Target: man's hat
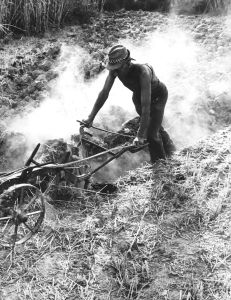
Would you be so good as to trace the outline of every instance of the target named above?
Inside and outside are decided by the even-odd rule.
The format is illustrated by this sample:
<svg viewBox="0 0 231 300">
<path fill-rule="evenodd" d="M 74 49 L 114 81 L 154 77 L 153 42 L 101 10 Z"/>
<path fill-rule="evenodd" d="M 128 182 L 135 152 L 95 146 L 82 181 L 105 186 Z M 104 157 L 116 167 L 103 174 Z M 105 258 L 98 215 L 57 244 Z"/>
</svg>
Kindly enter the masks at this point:
<svg viewBox="0 0 231 300">
<path fill-rule="evenodd" d="M 122 45 L 116 45 L 111 48 L 108 54 L 108 61 L 107 66 L 106 66 L 108 70 L 112 70 L 120 68 L 125 61 L 129 59 L 131 59 L 130 56 L 130 51 L 125 47 Z"/>
</svg>

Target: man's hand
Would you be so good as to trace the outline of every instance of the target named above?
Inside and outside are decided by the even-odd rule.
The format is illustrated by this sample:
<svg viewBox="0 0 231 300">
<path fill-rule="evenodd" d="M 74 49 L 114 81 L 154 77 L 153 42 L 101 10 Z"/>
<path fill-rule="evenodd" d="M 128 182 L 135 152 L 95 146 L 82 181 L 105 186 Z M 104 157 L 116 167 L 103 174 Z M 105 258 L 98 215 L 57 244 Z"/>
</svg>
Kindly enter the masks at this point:
<svg viewBox="0 0 231 300">
<path fill-rule="evenodd" d="M 81 121 L 81 123 L 82 126 L 89 128 L 92 126 L 93 122 L 94 121 L 90 118 L 88 118 Z"/>
<path fill-rule="evenodd" d="M 138 135 L 133 141 L 133 145 L 139 146 L 145 144 L 146 143 L 146 139 L 142 137 L 138 137 Z"/>
</svg>

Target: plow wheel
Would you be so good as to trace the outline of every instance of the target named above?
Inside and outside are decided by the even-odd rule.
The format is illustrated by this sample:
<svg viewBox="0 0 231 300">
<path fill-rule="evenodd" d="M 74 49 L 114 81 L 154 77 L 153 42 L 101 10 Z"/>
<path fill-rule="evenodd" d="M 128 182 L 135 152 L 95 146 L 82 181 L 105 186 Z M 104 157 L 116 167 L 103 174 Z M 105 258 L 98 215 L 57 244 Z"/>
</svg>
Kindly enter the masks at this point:
<svg viewBox="0 0 231 300">
<path fill-rule="evenodd" d="M 0 197 L 0 246 L 11 247 L 22 244 L 32 237 L 36 233 L 37 233 L 43 221 L 45 214 L 45 208 L 44 197 L 40 190 L 36 187 L 30 184 L 18 184 L 11 187 L 4 192 Z"/>
</svg>

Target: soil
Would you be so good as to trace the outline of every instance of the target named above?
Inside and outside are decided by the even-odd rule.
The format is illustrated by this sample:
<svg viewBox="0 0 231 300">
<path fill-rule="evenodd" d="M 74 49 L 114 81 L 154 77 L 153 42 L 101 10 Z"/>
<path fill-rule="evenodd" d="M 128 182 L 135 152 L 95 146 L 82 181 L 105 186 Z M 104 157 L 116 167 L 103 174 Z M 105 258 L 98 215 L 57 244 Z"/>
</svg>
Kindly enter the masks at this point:
<svg viewBox="0 0 231 300">
<path fill-rule="evenodd" d="M 134 11 L 120 11 L 116 13 L 106 13 L 97 18 L 92 18 L 91 23 L 80 26 L 70 26 L 58 31 L 49 32 L 42 37 L 22 37 L 16 40 L 6 38 L 1 41 L 1 65 L 0 72 L 1 84 L 0 105 L 1 122 L 0 126 L 1 146 L 1 153 L 7 153 L 8 157 L 2 156 L 1 169 L 9 169 L 15 166 L 10 163 L 10 157 L 20 157 L 20 153 L 25 153 L 25 142 L 28 138 L 19 133 L 18 145 L 12 145 L 11 141 L 16 139 L 13 135 L 18 133 L 8 132 L 8 125 L 14 117 L 22 117 L 39 107 L 49 93 L 52 84 L 56 81 L 59 74 L 56 67 L 64 45 L 73 46 L 77 45 L 86 50 L 86 55 L 79 67 L 84 73 L 85 81 L 90 81 L 105 69 L 106 53 L 111 46 L 122 39 L 128 40 L 138 47 L 146 43 L 152 33 L 169 34 L 172 22 L 176 28 L 181 28 L 190 36 L 194 43 L 204 49 L 202 60 L 197 66 L 204 65 L 202 69 L 198 70 L 190 69 L 186 72 L 178 71 L 170 81 L 166 78 L 167 84 L 171 98 L 167 107 L 166 127 L 178 145 L 183 145 L 177 129 L 181 127 L 181 123 L 191 122 L 186 126 L 185 139 L 190 133 L 190 126 L 194 131 L 199 131 L 196 124 L 200 122 L 203 131 L 208 134 L 230 123 L 230 104 L 229 100 L 230 92 L 227 87 L 215 86 L 217 79 L 222 84 L 226 85 L 230 78 L 229 69 L 227 65 L 231 36 L 228 27 L 227 18 L 223 16 L 174 16 L 152 12 Z M 187 115 L 182 109 L 180 99 L 185 96 L 185 101 L 192 101 L 186 97 L 187 88 L 184 76 L 191 76 L 191 72 L 197 72 L 200 81 L 207 81 L 202 87 L 201 95 L 198 101 L 192 104 L 191 110 L 196 111 L 196 119 L 193 114 Z M 211 88 L 205 89 L 208 81 L 215 84 Z M 223 69 L 217 68 L 220 63 Z M 188 81 L 196 79 L 192 77 Z"/>
<path fill-rule="evenodd" d="M 47 210 L 46 219 L 40 233 L 23 246 L 16 248 L 14 265 L 11 265 L 8 249 L 0 249 L 0 256 L 3 262 L 0 268 L 0 299 L 154 299 L 230 299 L 230 230 L 229 195 L 230 129 L 226 128 L 209 139 L 200 142 L 196 146 L 186 147 L 167 162 L 160 162 L 152 169 L 148 163 L 116 181 L 116 195 L 109 195 L 98 192 L 92 195 L 92 191 L 80 193 L 72 189 L 70 193 L 71 203 L 66 201 L 65 208 L 51 207 Z M 230 52 L 231 33 L 226 30 L 227 20 L 226 16 L 175 16 L 153 12 L 133 11 L 121 11 L 114 13 L 106 13 L 82 26 L 69 26 L 57 32 L 50 32 L 41 37 L 22 37 L 16 40 L 6 38 L 1 41 L 1 62 L 0 75 L 1 81 L 0 108 L 1 120 L 0 135 L 1 170 L 12 169 L 16 165 L 11 162 L 11 157 L 17 157 L 18 166 L 22 166 L 22 155 L 26 150 L 26 136 L 19 132 L 11 132 L 8 127 L 13 117 L 24 116 L 35 110 L 42 104 L 52 82 L 56 81 L 59 74 L 54 70 L 62 51 L 63 45 L 73 46 L 77 45 L 85 49 L 89 55 L 81 64 L 85 81 L 92 81 L 104 70 L 107 50 L 121 39 L 127 38 L 136 45 L 145 44 L 153 32 L 167 33 L 172 22 L 191 36 L 196 45 L 202 46 L 205 52 L 200 60 L 204 68 L 195 71 L 195 75 L 212 82 L 217 78 L 224 83 L 231 77 L 230 65 L 224 64 Z M 206 133 L 213 133 L 230 124 L 230 89 L 215 86 L 212 90 L 208 87 L 201 102 L 192 104 L 193 116 L 201 122 L 208 119 Z M 184 112 L 180 92 L 173 97 L 176 101 L 171 108 L 176 122 L 184 121 Z M 186 83 L 181 73 L 176 72 L 174 85 L 179 75 L 182 84 Z M 17 137 L 17 145 L 13 148 L 12 143 Z M 187 127 L 181 128 L 187 137 Z M 168 117 L 165 125 L 169 126 Z M 60 202 L 64 200 L 60 194 Z M 197 127 L 191 126 L 191 131 Z"/>
</svg>

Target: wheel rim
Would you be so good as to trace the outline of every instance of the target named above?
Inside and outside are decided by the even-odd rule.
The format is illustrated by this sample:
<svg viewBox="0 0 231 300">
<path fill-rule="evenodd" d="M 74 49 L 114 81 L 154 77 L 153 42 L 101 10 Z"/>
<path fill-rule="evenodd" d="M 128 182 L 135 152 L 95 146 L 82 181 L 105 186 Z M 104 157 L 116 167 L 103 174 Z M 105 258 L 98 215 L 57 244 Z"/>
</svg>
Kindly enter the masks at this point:
<svg viewBox="0 0 231 300">
<path fill-rule="evenodd" d="M 10 246 L 19 245 L 25 243 L 29 239 L 36 233 L 37 233 L 43 221 L 45 214 L 45 207 L 44 196 L 40 190 L 36 187 L 30 184 L 18 184 L 13 186 L 12 186 L 3 193 L 0 197 L 0 245 L 5 246 Z"/>
</svg>

